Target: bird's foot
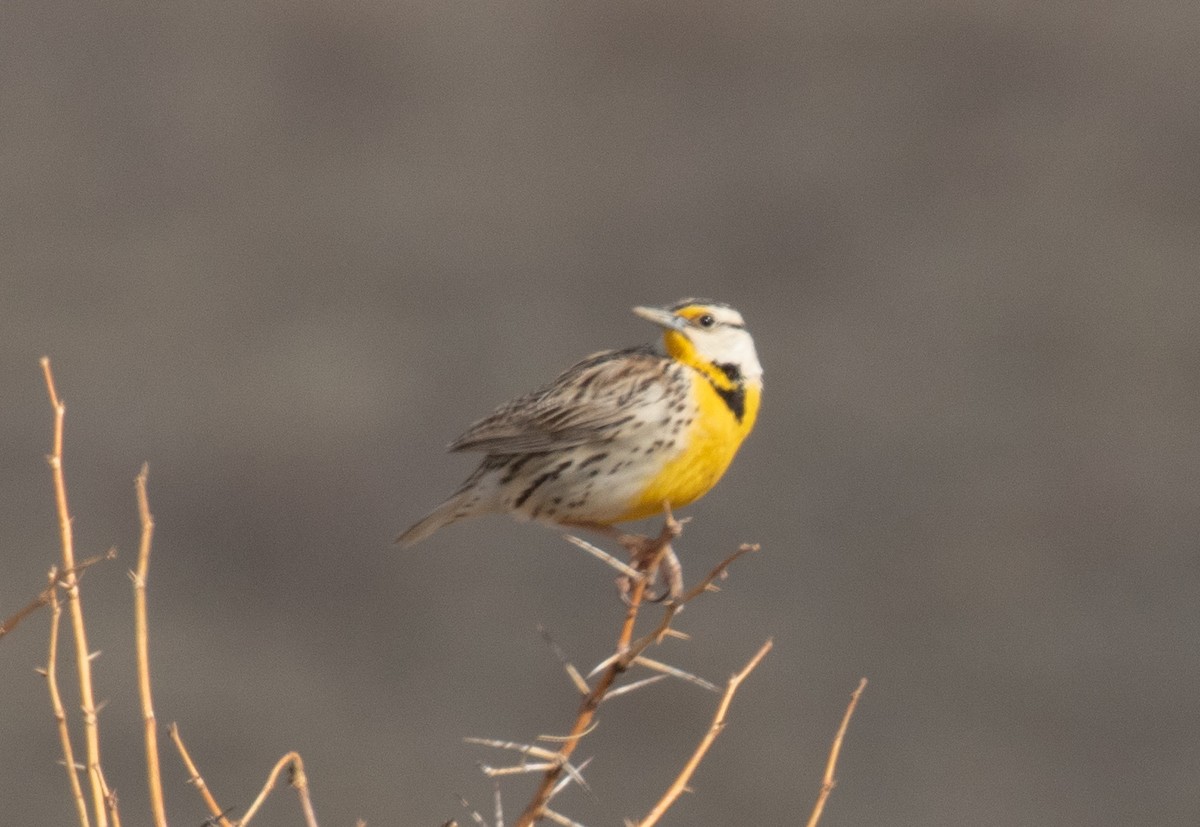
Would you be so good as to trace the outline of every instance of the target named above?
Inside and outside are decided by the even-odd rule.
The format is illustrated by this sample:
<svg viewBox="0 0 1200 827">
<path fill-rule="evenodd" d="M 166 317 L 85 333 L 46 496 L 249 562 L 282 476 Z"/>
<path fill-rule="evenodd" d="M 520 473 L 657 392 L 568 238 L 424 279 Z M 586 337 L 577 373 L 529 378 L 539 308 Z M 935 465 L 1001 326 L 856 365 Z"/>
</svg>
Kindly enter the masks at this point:
<svg viewBox="0 0 1200 827">
<path fill-rule="evenodd" d="M 647 578 L 647 589 L 652 591 L 661 572 L 666 585 L 657 594 L 651 591 L 646 599 L 652 603 L 678 599 L 683 593 L 683 581 L 681 564 L 672 547 L 672 542 L 682 531 L 682 525 L 668 511 L 664 525 L 658 536 L 653 538 L 642 535 L 621 534 L 617 539 L 629 552 L 633 566 Z M 626 576 L 619 585 L 623 599 L 627 600 L 632 584 Z"/>
</svg>

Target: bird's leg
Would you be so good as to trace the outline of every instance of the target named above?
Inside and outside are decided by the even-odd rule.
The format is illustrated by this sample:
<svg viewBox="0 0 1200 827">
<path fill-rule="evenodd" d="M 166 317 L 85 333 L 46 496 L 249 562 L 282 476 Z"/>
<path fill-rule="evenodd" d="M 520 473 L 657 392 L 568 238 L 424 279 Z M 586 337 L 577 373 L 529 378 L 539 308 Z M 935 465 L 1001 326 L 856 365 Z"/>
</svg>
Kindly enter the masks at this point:
<svg viewBox="0 0 1200 827">
<path fill-rule="evenodd" d="M 646 578 L 646 585 L 648 590 L 656 584 L 658 571 L 657 553 L 660 547 L 657 539 L 635 534 L 621 534 L 616 538 L 629 553 L 632 565 Z M 632 584 L 628 582 L 628 578 L 621 578 L 627 582 L 619 584 L 623 594 L 627 593 Z M 663 599 L 661 596 L 647 598 L 653 602 Z"/>
<path fill-rule="evenodd" d="M 620 535 L 619 540 L 630 552 L 635 565 L 638 569 L 646 572 L 648 579 L 648 587 L 655 584 L 658 572 L 662 570 L 667 587 L 660 593 L 648 598 L 652 602 L 659 602 L 669 599 L 674 600 L 683 594 L 682 568 L 678 558 L 673 549 L 672 541 L 682 533 L 682 523 L 674 518 L 669 503 L 664 503 L 665 520 L 658 536 L 651 538 L 640 535 Z"/>
<path fill-rule="evenodd" d="M 664 523 L 659 536 L 651 541 L 643 553 L 653 559 L 657 558 L 656 569 L 661 567 L 666 583 L 666 587 L 663 592 L 651 598 L 654 603 L 669 599 L 673 601 L 683 594 L 683 581 L 681 564 L 673 549 L 672 541 L 682 533 L 682 522 L 674 518 L 669 502 L 664 502 Z"/>
<path fill-rule="evenodd" d="M 683 594 L 683 580 L 681 563 L 669 543 L 665 548 L 660 563 L 660 567 L 663 572 L 666 583 L 666 587 L 662 593 L 651 598 L 652 602 L 661 602 L 667 599 L 674 601 Z"/>
<path fill-rule="evenodd" d="M 614 540 L 629 552 L 633 566 L 646 577 L 648 588 L 656 584 L 659 570 L 663 571 L 667 586 L 662 593 L 646 598 L 652 602 L 678 598 L 683 592 L 683 585 L 681 565 L 670 543 L 682 532 L 682 522 L 674 519 L 669 506 L 665 504 L 666 519 L 658 537 L 622 533 L 610 525 L 595 523 L 573 523 L 574 527 L 591 531 Z M 627 600 L 633 585 L 630 577 L 623 575 L 616 580 L 622 599 Z"/>
<path fill-rule="evenodd" d="M 622 533 L 610 525 L 595 523 L 572 523 L 572 527 L 583 529 L 602 535 L 620 544 L 630 555 L 632 565 L 647 578 L 647 586 L 651 586 L 656 582 L 657 566 L 651 567 L 651 561 L 658 548 L 658 540 L 643 535 Z M 626 575 L 622 575 L 617 578 L 616 583 L 622 600 L 628 602 L 630 593 L 633 587 L 633 577 Z"/>
</svg>

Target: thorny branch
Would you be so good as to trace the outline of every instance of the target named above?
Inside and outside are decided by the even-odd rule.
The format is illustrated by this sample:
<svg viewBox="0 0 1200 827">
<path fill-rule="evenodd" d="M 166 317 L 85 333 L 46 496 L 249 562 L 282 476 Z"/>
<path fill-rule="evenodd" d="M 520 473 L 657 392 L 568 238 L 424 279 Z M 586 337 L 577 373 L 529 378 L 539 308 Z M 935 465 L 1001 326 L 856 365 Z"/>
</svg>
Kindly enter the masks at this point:
<svg viewBox="0 0 1200 827">
<path fill-rule="evenodd" d="M 147 765 L 147 781 L 152 814 L 156 827 L 167 827 L 162 786 L 156 717 L 153 707 L 150 670 L 146 588 L 154 525 L 147 494 L 148 465 L 144 464 L 135 481 L 136 496 L 141 527 L 141 536 L 137 569 L 130 573 L 134 586 L 135 620 L 135 635 L 139 694 L 141 701 L 144 729 L 144 746 Z"/>
<path fill-rule="evenodd" d="M 11 632 L 25 619 L 43 606 L 50 605 L 55 589 L 63 585 L 69 573 L 55 569 L 48 585 L 28 604 L 0 623 L 0 639 Z M 99 562 L 114 559 L 118 556 L 115 547 L 104 554 L 91 557 L 76 565 L 71 572 L 78 578 L 84 570 Z"/>
<path fill-rule="evenodd" d="M 835 770 L 842 744 L 852 716 L 868 682 L 864 676 L 860 681 L 852 695 L 832 745 L 820 791 L 809 821 L 806 827 L 816 827 L 821 817 L 826 802 L 836 783 Z"/>
<path fill-rule="evenodd" d="M 115 548 L 76 564 L 63 461 L 65 407 L 57 393 L 48 357 L 40 360 L 54 416 L 53 443 L 47 458 L 52 474 L 61 544 L 61 564 L 50 569 L 47 585 L 30 603 L 0 623 L 0 639 L 44 605 L 51 608 L 49 647 L 46 666 L 37 670 L 46 680 L 80 827 L 121 827 L 116 791 L 107 785 L 100 759 L 97 707 L 94 701 L 90 662 L 97 655 L 88 651 L 79 585 L 83 571 L 100 561 L 116 558 Z M 166 827 L 156 718 L 152 704 L 146 589 L 154 525 L 146 489 L 149 468 L 144 464 L 134 483 L 141 530 L 137 567 L 129 573 L 134 589 L 135 638 L 138 686 L 142 707 L 149 793 L 153 822 L 158 827 Z M 63 610 L 58 591 L 64 591 L 76 643 L 79 688 L 86 744 L 86 765 L 77 764 L 57 677 L 59 635 Z M 238 827 L 248 822 L 271 790 L 281 770 L 288 768 L 288 784 L 297 790 L 307 827 L 318 827 L 301 758 L 293 751 L 279 760 L 260 795 Z M 214 827 L 235 827 L 226 810 L 221 810 L 185 747 L 176 724 L 172 723 L 168 729 L 189 774 L 188 781 L 199 789 L 212 815 L 205 823 Z M 81 770 L 87 773 L 91 786 L 93 812 L 89 815 L 89 807 L 79 775 Z"/>
<path fill-rule="evenodd" d="M 665 604 L 663 617 L 651 632 L 635 640 L 634 633 L 640 612 L 646 600 L 647 588 L 660 564 L 674 555 L 670 544 L 682 532 L 682 525 L 667 511 L 662 532 L 635 557 L 639 577 L 633 578 L 627 599 L 627 607 L 618 636 L 614 654 L 597 668 L 599 675 L 594 686 L 583 696 L 568 736 L 564 737 L 530 802 L 516 822 L 516 827 L 529 827 L 545 817 L 557 821 L 564 817 L 550 811 L 547 805 L 557 790 L 564 773 L 570 771 L 569 759 L 582 738 L 591 729 L 597 708 L 610 693 L 614 683 L 649 647 L 662 641 L 669 634 L 671 621 L 683 606 L 705 591 L 715 590 L 714 583 L 737 558 L 759 547 L 745 544 L 724 560 L 692 589 Z"/>
<path fill-rule="evenodd" d="M 49 358 L 45 356 L 40 360 L 54 416 L 52 452 L 46 457 L 52 473 L 60 533 L 62 562 L 61 569 L 65 573 L 63 581 L 75 644 L 77 672 L 85 737 L 86 766 L 91 788 L 93 812 L 97 827 L 107 827 L 110 813 L 115 810 L 115 800 L 108 795 L 101 768 L 99 726 L 92 682 L 91 661 L 92 656 L 88 647 L 85 622 L 76 572 L 72 520 L 69 510 L 63 462 L 64 422 L 66 407 L 57 394 Z"/>
<path fill-rule="evenodd" d="M 172 722 L 168 729 L 169 734 L 173 741 L 189 774 L 187 781 L 198 789 L 206 804 L 212 817 L 209 822 L 221 827 L 234 827 L 226 816 L 228 809 L 222 809 L 216 801 L 201 775 L 182 741 L 177 724 Z"/>
<path fill-rule="evenodd" d="M 293 751 L 281 757 L 270 773 L 262 789 L 243 817 L 238 823 L 240 827 L 245 827 L 255 815 L 277 783 L 278 777 L 284 769 L 288 769 L 288 783 L 298 792 L 307 827 L 317 827 L 316 817 L 311 802 L 307 780 L 301 756 Z"/>
<path fill-rule="evenodd" d="M 89 827 L 90 822 L 87 805 L 79 778 L 80 767 L 76 763 L 65 710 L 62 701 L 57 679 L 57 661 L 58 643 L 61 615 L 61 606 L 55 590 L 60 580 L 59 573 L 52 568 L 49 576 L 48 599 L 51 610 L 51 620 L 47 664 L 45 668 L 38 671 L 46 677 L 53 712 L 57 726 L 73 800 L 76 806 L 77 816 L 81 827 Z"/>
<path fill-rule="evenodd" d="M 739 686 L 771 649 L 774 644 L 768 639 L 742 670 L 730 677 L 727 687 L 709 728 L 697 748 L 680 773 L 660 800 L 637 826 L 639 827 L 652 827 L 686 789 L 689 781 L 718 735 L 723 730 L 728 709 Z"/>
</svg>

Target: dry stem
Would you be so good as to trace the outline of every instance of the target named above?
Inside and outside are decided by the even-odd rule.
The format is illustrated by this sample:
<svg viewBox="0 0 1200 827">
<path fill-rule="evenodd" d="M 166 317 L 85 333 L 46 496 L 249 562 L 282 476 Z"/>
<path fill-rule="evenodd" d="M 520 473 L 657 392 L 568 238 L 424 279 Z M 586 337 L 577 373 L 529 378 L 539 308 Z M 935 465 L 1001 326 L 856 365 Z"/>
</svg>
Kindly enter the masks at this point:
<svg viewBox="0 0 1200 827">
<path fill-rule="evenodd" d="M 516 823 L 516 827 L 530 827 L 542 818 L 555 818 L 547 807 L 559 780 L 569 766 L 568 760 L 581 739 L 591 729 L 597 708 L 609 694 L 615 681 L 650 646 L 658 643 L 669 634 L 671 621 L 683 606 L 703 592 L 715 589 L 714 581 L 721 577 L 732 562 L 748 552 L 757 550 L 758 546 L 745 544 L 719 564 L 697 585 L 681 596 L 666 603 L 661 621 L 651 632 L 634 641 L 633 636 L 640 610 L 644 604 L 647 587 L 662 560 L 672 553 L 671 542 L 681 533 L 682 525 L 672 517 L 668 509 L 662 532 L 639 556 L 637 563 L 641 575 L 633 580 L 624 617 L 617 639 L 615 654 L 602 665 L 596 684 L 582 699 L 569 734 L 564 737 L 553 764 L 546 772 L 532 799 Z"/>
<path fill-rule="evenodd" d="M 49 605 L 56 588 L 64 582 L 66 574 L 56 567 L 47 586 L 29 603 L 0 623 L 0 637 L 3 637 L 14 630 L 22 621 L 37 610 L 44 606 Z M 111 549 L 104 554 L 91 557 L 78 564 L 73 571 L 78 576 L 86 569 L 101 561 L 114 559 L 116 555 L 116 549 Z"/>
<path fill-rule="evenodd" d="M 106 807 L 109 816 L 112 820 L 113 827 L 121 827 L 121 823 L 118 806 L 118 798 L 116 790 L 110 788 L 103 774 L 103 768 L 101 768 L 100 775 Z"/>
<path fill-rule="evenodd" d="M 276 784 L 279 775 L 285 768 L 289 768 L 289 782 L 297 791 L 305 817 L 307 827 L 318 827 L 310 798 L 306 774 L 303 767 L 303 762 L 299 753 L 292 751 L 281 757 L 270 773 L 262 789 L 243 817 L 238 823 L 240 827 L 246 827 L 262 805 Z"/>
<path fill-rule="evenodd" d="M 864 676 L 852 695 L 832 745 L 821 788 L 813 811 L 806 827 L 816 827 L 821 817 L 826 802 L 832 790 L 836 785 L 835 770 L 841 747 L 851 718 L 859 700 L 867 685 L 867 680 Z"/>
<path fill-rule="evenodd" d="M 41 361 L 50 400 L 55 415 L 52 453 L 47 458 L 52 472 L 61 537 L 63 582 L 67 595 L 76 647 L 76 656 L 87 757 L 87 769 L 91 787 L 93 808 L 97 827 L 108 827 L 108 809 L 101 769 L 99 729 L 93 690 L 90 657 L 74 556 L 72 522 L 69 511 L 63 464 L 63 427 L 65 407 L 57 395 L 48 357 L 43 357 Z"/>
<path fill-rule="evenodd" d="M 144 722 L 144 736 L 147 767 L 147 780 L 152 814 L 156 827 L 167 827 L 162 787 L 156 720 L 152 699 L 149 654 L 149 638 L 147 614 L 146 586 L 154 525 L 147 494 L 148 465 L 144 464 L 135 481 L 135 485 L 141 529 L 141 536 L 137 569 L 131 574 L 134 590 L 135 620 L 138 684 Z"/>
<path fill-rule="evenodd" d="M 714 741 L 723 729 L 728 709 L 737 690 L 742 682 L 757 666 L 762 659 L 770 650 L 774 644 L 768 639 L 742 670 L 731 676 L 728 682 L 727 687 L 709 728 L 691 757 L 664 795 L 637 827 L 652 827 L 687 788 L 688 783 Z"/>
<path fill-rule="evenodd" d="M 189 774 L 188 782 L 197 787 L 206 804 L 212 817 L 209 822 L 225 827 L 234 827 L 225 815 L 228 810 L 222 810 L 216 801 L 185 747 L 180 736 L 177 724 L 173 723 L 169 727 L 169 734 L 175 744 Z"/>
<path fill-rule="evenodd" d="M 290 783 L 297 792 L 300 800 L 301 808 L 305 818 L 306 827 L 319 827 L 309 793 L 307 778 L 300 756 L 296 753 Z"/>
<path fill-rule="evenodd" d="M 79 768 L 75 762 L 67 718 L 57 683 L 57 660 L 58 638 L 61 616 L 61 607 L 55 591 L 60 580 L 59 572 L 52 568 L 49 575 L 50 584 L 47 590 L 47 601 L 51 608 L 51 621 L 47 664 L 44 670 L 40 670 L 46 677 L 54 716 L 56 721 L 73 799 L 76 805 L 77 813 L 81 827 L 90 827 L 87 804 L 82 789 L 78 775 Z"/>
<path fill-rule="evenodd" d="M 544 816 L 551 795 L 578 743 L 590 727 L 596 711 L 607 692 L 617 678 L 640 651 L 632 652 L 629 646 L 650 575 L 655 569 L 669 547 L 670 543 L 681 532 L 681 525 L 668 514 L 662 531 L 656 541 L 641 558 L 640 565 L 644 573 L 633 581 L 625 616 L 617 641 L 617 651 L 623 655 L 614 660 L 603 672 L 592 689 L 581 701 L 574 724 L 557 752 L 555 763 L 545 773 L 531 801 L 516 822 L 516 827 L 529 827 Z"/>
</svg>

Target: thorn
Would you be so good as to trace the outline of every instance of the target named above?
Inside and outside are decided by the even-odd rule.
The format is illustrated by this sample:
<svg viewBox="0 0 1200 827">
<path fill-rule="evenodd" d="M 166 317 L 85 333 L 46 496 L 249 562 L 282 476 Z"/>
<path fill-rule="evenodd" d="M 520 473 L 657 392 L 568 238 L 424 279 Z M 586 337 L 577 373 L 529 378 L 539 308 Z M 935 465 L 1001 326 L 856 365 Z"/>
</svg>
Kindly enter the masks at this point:
<svg viewBox="0 0 1200 827">
<path fill-rule="evenodd" d="M 201 827 L 217 827 L 221 820 L 234 811 L 235 807 L 229 807 L 218 815 L 210 817 L 201 824 Z"/>
<path fill-rule="evenodd" d="M 572 736 L 539 735 L 538 740 L 554 742 L 565 742 L 577 738 L 581 738 L 593 732 L 598 726 L 598 720 L 594 720 L 588 728 L 578 735 Z"/>
<path fill-rule="evenodd" d="M 553 787 L 547 800 L 551 800 L 564 788 L 575 779 L 575 775 L 567 774 L 562 777 Z M 580 763 L 576 769 L 581 779 L 582 777 L 582 772 L 590 763 L 594 758 L 590 756 Z"/>
<path fill-rule="evenodd" d="M 620 653 L 616 653 L 606 658 L 598 664 L 588 673 L 587 678 L 593 677 L 608 667 L 620 657 Z"/>
<path fill-rule="evenodd" d="M 576 689 L 583 695 L 589 694 L 590 688 L 577 669 L 567 658 L 565 654 L 544 625 L 538 624 L 538 630 L 545 642 L 560 662 Z"/>
<path fill-rule="evenodd" d="M 567 663 L 566 667 L 568 675 L 581 695 L 587 696 L 592 690 L 586 681 L 573 664 Z"/>
<path fill-rule="evenodd" d="M 680 669 L 644 656 L 640 656 L 635 659 L 634 663 L 697 685 L 714 692 L 720 692 L 717 686 L 693 674 Z"/>
<path fill-rule="evenodd" d="M 668 676 L 664 674 L 658 674 L 614 689 L 608 692 L 602 701 L 606 702 L 621 695 L 629 693 L 646 686 L 666 679 Z"/>
</svg>

